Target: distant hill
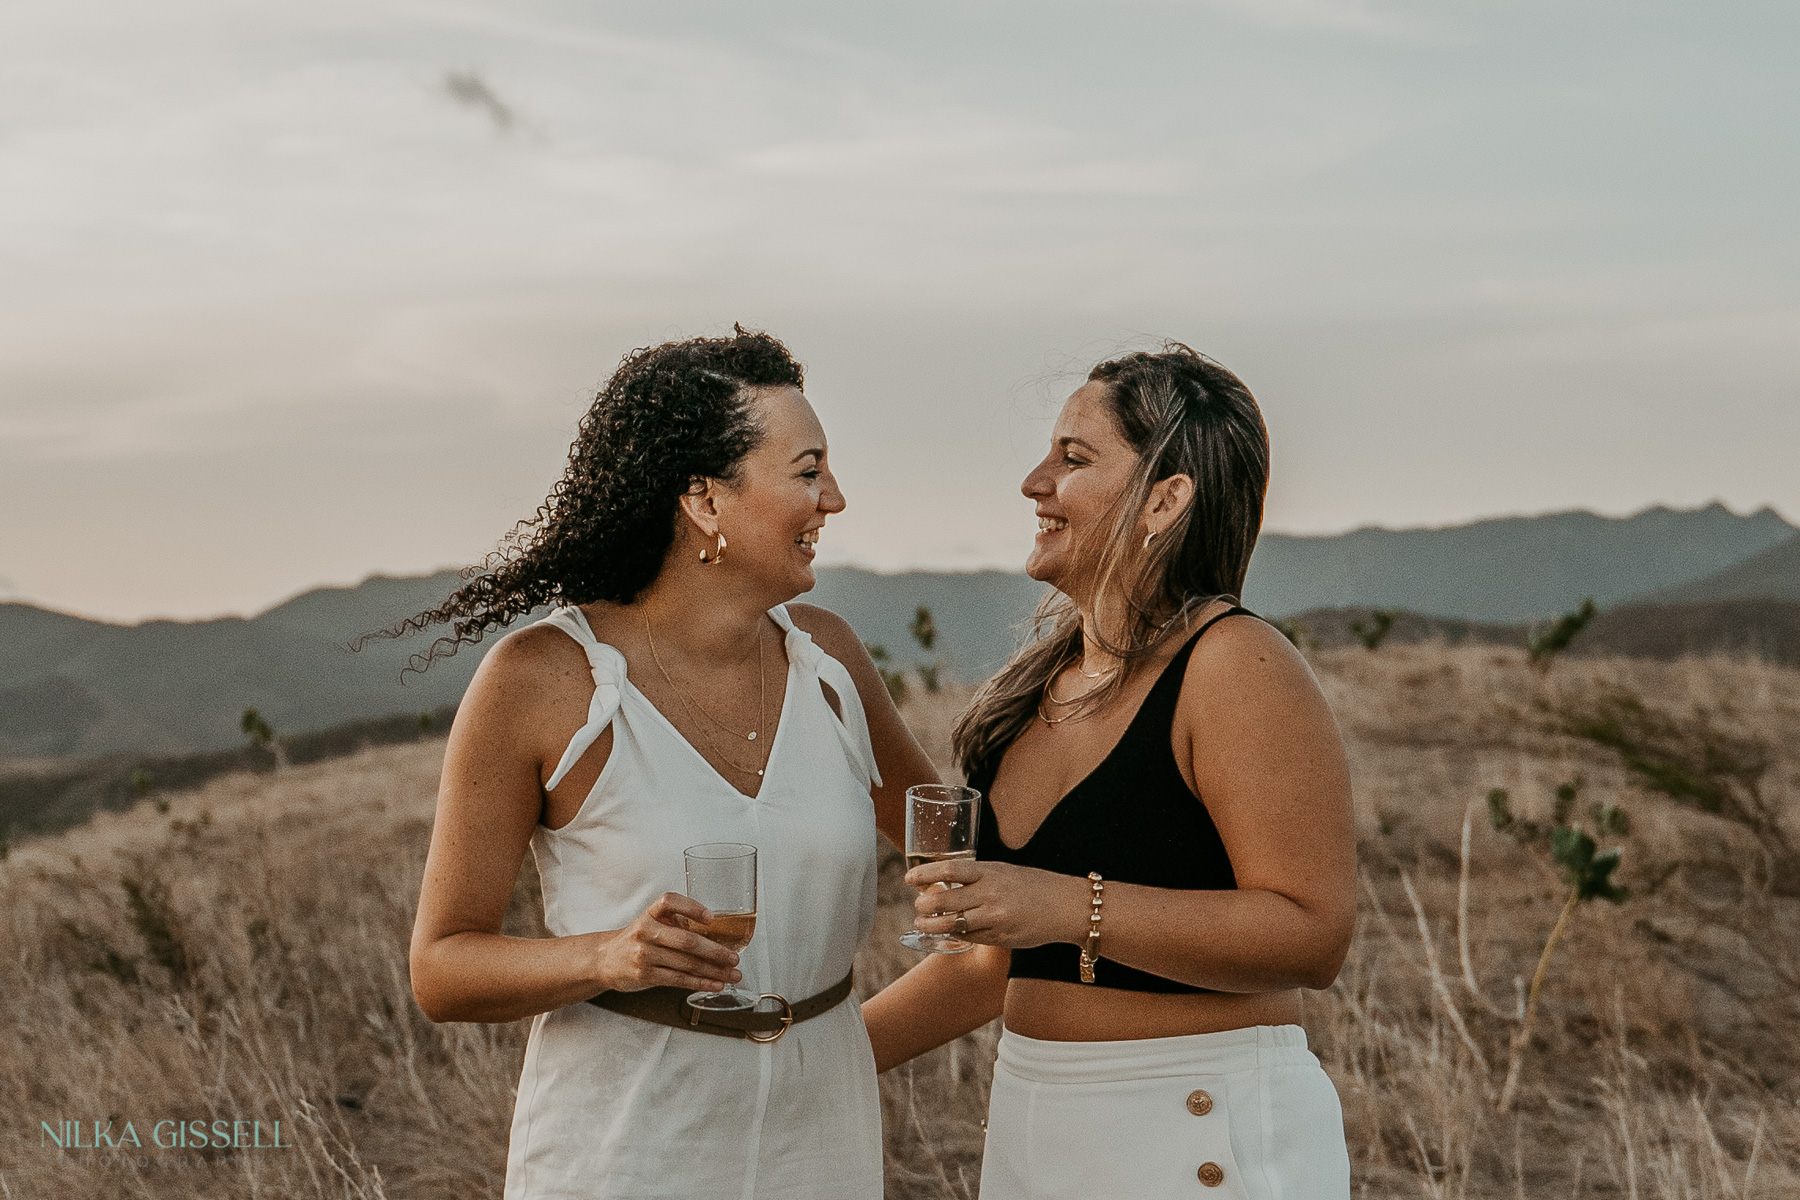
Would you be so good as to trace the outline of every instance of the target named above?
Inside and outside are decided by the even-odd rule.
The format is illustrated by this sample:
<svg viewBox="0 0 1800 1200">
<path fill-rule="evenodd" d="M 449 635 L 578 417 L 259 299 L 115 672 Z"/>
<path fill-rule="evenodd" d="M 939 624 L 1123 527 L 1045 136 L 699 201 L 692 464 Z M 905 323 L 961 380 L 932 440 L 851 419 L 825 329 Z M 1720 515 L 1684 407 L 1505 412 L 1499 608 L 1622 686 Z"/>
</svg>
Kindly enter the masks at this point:
<svg viewBox="0 0 1800 1200">
<path fill-rule="evenodd" d="M 1741 517 L 1717 503 L 1694 511 L 1654 507 L 1627 518 L 1606 518 L 1585 511 L 1487 520 L 1451 528 L 1427 530 L 1365 529 L 1326 538 L 1268 534 L 1259 541 L 1246 586 L 1246 602 L 1257 611 L 1279 615 L 1332 606 L 1386 607 L 1439 616 L 1504 623 L 1541 619 L 1573 608 L 1587 595 L 1603 608 L 1717 573 L 1795 537 L 1799 531 L 1768 507 Z"/>
<path fill-rule="evenodd" d="M 1744 561 L 1697 580 L 1650 594 L 1642 598 L 1645 602 L 1664 604 L 1686 604 L 1709 601 L 1749 599 L 1771 599 L 1800 601 L 1800 536 L 1783 542 Z"/>
<path fill-rule="evenodd" d="M 237 723 L 244 708 L 256 707 L 279 733 L 316 730 L 349 721 L 455 705 L 493 638 L 401 679 L 406 659 L 430 645 L 431 635 L 371 643 L 355 654 L 345 644 L 357 635 L 392 624 L 442 599 L 459 581 L 455 571 L 408 578 L 373 577 L 356 586 L 314 589 L 255 616 L 191 622 L 153 621 L 127 626 L 84 619 L 11 602 L 0 607 L 0 759 L 84 756 L 127 750 L 160 753 L 226 749 L 243 742 Z M 854 569 L 824 569 L 809 600 L 843 614 L 869 641 L 883 643 L 901 663 L 924 658 L 906 630 L 916 605 L 930 606 L 943 633 L 937 651 L 960 678 L 981 678 L 1001 663 L 1012 649 L 1016 626 L 1030 617 L 1042 588 L 1021 575 L 1000 572 L 880 574 Z"/>
<path fill-rule="evenodd" d="M 1687 656 L 1723 655 L 1800 666 L 1800 601 L 1749 599 L 1725 599 L 1683 604 L 1630 604 L 1605 612 L 1571 645 L 1571 654 L 1588 657 L 1609 655 L 1670 660 Z"/>
<path fill-rule="evenodd" d="M 1603 611 L 1576 639 L 1566 652 L 1572 657 L 1618 656 L 1669 661 L 1688 656 L 1724 655 L 1800 667 L 1800 601 L 1768 600 L 1720 600 L 1678 605 L 1630 604 Z M 1439 642 L 1451 646 L 1476 644 L 1525 648 L 1531 625 L 1474 622 L 1399 612 L 1383 646 Z M 1287 623 L 1310 648 L 1335 649 L 1358 644 L 1353 626 L 1370 622 L 1374 610 L 1362 607 L 1311 610 L 1289 617 Z"/>
<path fill-rule="evenodd" d="M 242 742 L 237 720 L 245 707 L 258 708 L 278 732 L 312 731 L 350 721 L 457 703 L 481 656 L 479 647 L 440 662 L 428 673 L 399 678 L 407 656 L 429 645 L 428 637 L 377 643 L 354 655 L 343 644 L 358 634 L 398 620 L 447 593 L 457 576 L 447 573 L 409 579 L 373 578 L 356 587 L 318 589 L 252 618 L 224 618 L 199 622 L 151 621 L 129 626 L 82 619 L 14 603 L 0 603 L 0 712 L 0 757 L 52 757 L 128 750 L 168 753 L 226 748 Z"/>
<path fill-rule="evenodd" d="M 430 606 L 456 586 L 455 572 L 408 578 L 373 577 L 355 586 L 314 589 L 253 617 L 115 625 L 7 602 L 0 609 L 0 758 L 51 758 L 123 751 L 167 753 L 225 749 L 242 743 L 237 721 L 244 707 L 256 707 L 283 734 L 457 703 L 489 642 L 438 662 L 429 672 L 400 677 L 406 658 L 429 645 L 430 636 L 375 643 L 352 655 L 345 642 Z M 1444 530 L 1363 530 L 1333 538 L 1266 535 L 1252 564 L 1247 601 L 1272 616 L 1333 607 L 1393 607 L 1440 619 L 1409 618 L 1405 636 L 1500 638 L 1486 627 L 1513 627 L 1503 636 L 1523 638 L 1522 623 L 1572 608 L 1586 594 L 1607 608 L 1647 592 L 1679 598 L 1681 584 L 1725 590 L 1785 586 L 1800 548 L 1796 530 L 1768 508 L 1744 517 L 1716 505 L 1688 512 L 1657 508 L 1620 520 L 1579 513 L 1486 521 Z M 824 568 L 807 600 L 831 609 L 904 664 L 924 659 L 906 629 L 917 605 L 930 607 L 942 636 L 937 651 L 954 677 L 979 681 L 1006 659 L 1029 620 L 1043 589 L 1021 574 L 1000 571 L 884 574 L 852 568 Z M 1758 623 L 1750 627 L 1772 647 L 1787 643 Z M 1756 612 L 1720 609 L 1718 622 Z M 1589 633 L 1597 645 L 1610 614 Z M 1718 632 L 1692 635 L 1711 645 Z"/>
<path fill-rule="evenodd" d="M 930 608 L 941 635 L 936 651 L 955 676 L 967 680 L 982 680 L 1003 665 L 1026 630 L 1045 588 L 1022 574 L 994 571 L 957 573 L 921 572 L 886 574 L 855 568 L 819 569 L 817 587 L 800 599 L 827 608 L 848 620 L 865 642 L 883 646 L 901 662 L 919 661 L 926 657 L 913 641 L 907 627 L 919 605 Z"/>
</svg>

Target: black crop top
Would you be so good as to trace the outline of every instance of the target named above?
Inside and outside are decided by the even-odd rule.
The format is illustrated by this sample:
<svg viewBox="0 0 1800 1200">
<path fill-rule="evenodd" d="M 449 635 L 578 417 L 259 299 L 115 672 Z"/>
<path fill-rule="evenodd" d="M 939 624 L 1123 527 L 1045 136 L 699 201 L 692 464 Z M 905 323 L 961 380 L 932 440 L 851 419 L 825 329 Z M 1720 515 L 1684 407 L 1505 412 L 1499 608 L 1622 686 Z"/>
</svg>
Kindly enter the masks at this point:
<svg viewBox="0 0 1800 1200">
<path fill-rule="evenodd" d="M 1177 766 L 1171 744 L 1171 730 L 1188 660 L 1197 641 L 1217 620 L 1249 611 L 1236 606 L 1204 623 L 1164 669 L 1116 745 L 1097 766 L 1062 797 L 1023 846 L 1010 848 L 1001 838 L 989 794 L 1002 754 L 968 780 L 983 793 L 976 857 L 1082 877 L 1095 870 L 1106 880 L 1183 890 L 1236 889 L 1236 881 L 1227 852 L 1205 806 L 1188 787 Z M 1078 982 L 1080 949 L 1069 942 L 1012 950 L 1008 976 Z M 1117 963 L 1102 956 L 1095 970 L 1095 985 L 1139 992 L 1201 993 L 1210 991 Z"/>
</svg>

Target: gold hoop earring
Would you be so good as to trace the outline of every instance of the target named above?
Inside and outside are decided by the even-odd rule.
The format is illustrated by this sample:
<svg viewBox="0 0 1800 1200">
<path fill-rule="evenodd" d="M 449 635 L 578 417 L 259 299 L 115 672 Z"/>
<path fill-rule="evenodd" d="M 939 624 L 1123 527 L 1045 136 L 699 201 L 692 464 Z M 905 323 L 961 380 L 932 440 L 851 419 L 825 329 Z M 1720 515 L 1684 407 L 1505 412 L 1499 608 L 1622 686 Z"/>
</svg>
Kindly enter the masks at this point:
<svg viewBox="0 0 1800 1200">
<path fill-rule="evenodd" d="M 710 557 L 704 549 L 700 550 L 699 555 L 700 562 L 705 565 L 717 565 L 721 563 L 725 554 L 728 544 L 721 530 L 717 535 L 717 547 Z"/>
<path fill-rule="evenodd" d="M 1156 536 L 1158 536 L 1157 531 L 1151 531 L 1146 536 L 1143 543 L 1143 548 L 1147 549 Z"/>
</svg>

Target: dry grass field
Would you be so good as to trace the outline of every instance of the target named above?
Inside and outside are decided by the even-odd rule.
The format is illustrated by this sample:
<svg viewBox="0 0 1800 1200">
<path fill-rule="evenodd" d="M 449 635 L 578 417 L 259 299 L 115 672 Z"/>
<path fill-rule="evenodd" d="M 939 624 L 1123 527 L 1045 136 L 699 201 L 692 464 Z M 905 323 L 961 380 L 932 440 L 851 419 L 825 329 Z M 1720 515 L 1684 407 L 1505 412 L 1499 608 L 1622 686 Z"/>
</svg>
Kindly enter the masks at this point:
<svg viewBox="0 0 1800 1200">
<path fill-rule="evenodd" d="M 1336 987 L 1307 998 L 1307 1030 L 1343 1096 L 1358 1197 L 1782 1200 L 1800 1195 L 1800 898 L 1784 848 L 1800 838 L 1800 672 L 1751 664 L 1568 660 L 1541 677 L 1513 650 L 1398 646 L 1315 653 L 1313 661 L 1346 734 L 1355 770 L 1364 903 L 1357 943 Z M 242 775 L 17 847 L 0 867 L 0 1199 L 150 1197 L 458 1198 L 498 1194 L 523 1026 L 432 1026 L 411 1003 L 404 952 L 429 826 L 441 745 L 427 742 L 264 775 Z M 993 1028 L 883 1078 L 891 1197 L 973 1197 Z M 1546 971 L 1530 1036 L 1519 1038 L 1521 999 L 1570 891 L 1549 845 L 1558 815 L 1624 854 L 1612 880 L 1632 889 L 1626 900 L 1576 903 Z M 888 864 L 880 923 L 858 971 L 870 989 L 911 963 L 893 939 L 909 919 L 896 863 Z M 156 1122 L 235 1121 L 267 1144 L 279 1119 L 282 1149 L 158 1148 Z M 906 714 L 940 758 L 958 696 L 915 697 Z M 93 1121 L 132 1125 L 142 1145 L 91 1150 Z M 534 929 L 535 882 L 527 868 L 509 919 L 519 932 Z M 80 1120 L 84 1148 L 60 1155 L 40 1125 L 64 1134 Z M 1506 1113 L 1495 1111 L 1516 1049 L 1519 1076 Z M 1496 830 L 1487 798 L 1503 788 L 1510 826 Z M 1557 814 L 1559 785 L 1579 785 Z"/>
</svg>

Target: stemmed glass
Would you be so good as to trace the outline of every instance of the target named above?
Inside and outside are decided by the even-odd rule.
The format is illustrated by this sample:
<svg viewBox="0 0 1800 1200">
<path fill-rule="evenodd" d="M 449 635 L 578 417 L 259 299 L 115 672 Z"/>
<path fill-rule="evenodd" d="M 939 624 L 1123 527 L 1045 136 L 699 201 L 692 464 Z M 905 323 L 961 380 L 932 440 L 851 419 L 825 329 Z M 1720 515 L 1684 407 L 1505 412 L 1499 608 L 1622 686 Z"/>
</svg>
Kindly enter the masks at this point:
<svg viewBox="0 0 1800 1200">
<path fill-rule="evenodd" d="M 973 858 L 975 854 L 981 792 L 961 785 L 930 784 L 913 786 L 907 790 L 905 852 L 908 869 L 930 862 Z M 952 934 L 920 932 L 915 928 L 901 935 L 900 944 L 915 950 L 933 953 L 961 953 L 974 944 Z M 961 887 L 960 883 L 931 885 L 937 890 Z"/>
<path fill-rule="evenodd" d="M 709 843 L 688 847 L 684 852 L 687 895 L 709 909 L 714 918 L 710 924 L 683 918 L 689 929 L 733 951 L 741 953 L 753 938 L 757 916 L 757 851 L 754 846 L 736 843 Z M 729 984 L 721 992 L 695 991 L 687 997 L 688 1005 L 710 1011 L 740 1011 L 756 1007 L 760 997 Z"/>
</svg>

